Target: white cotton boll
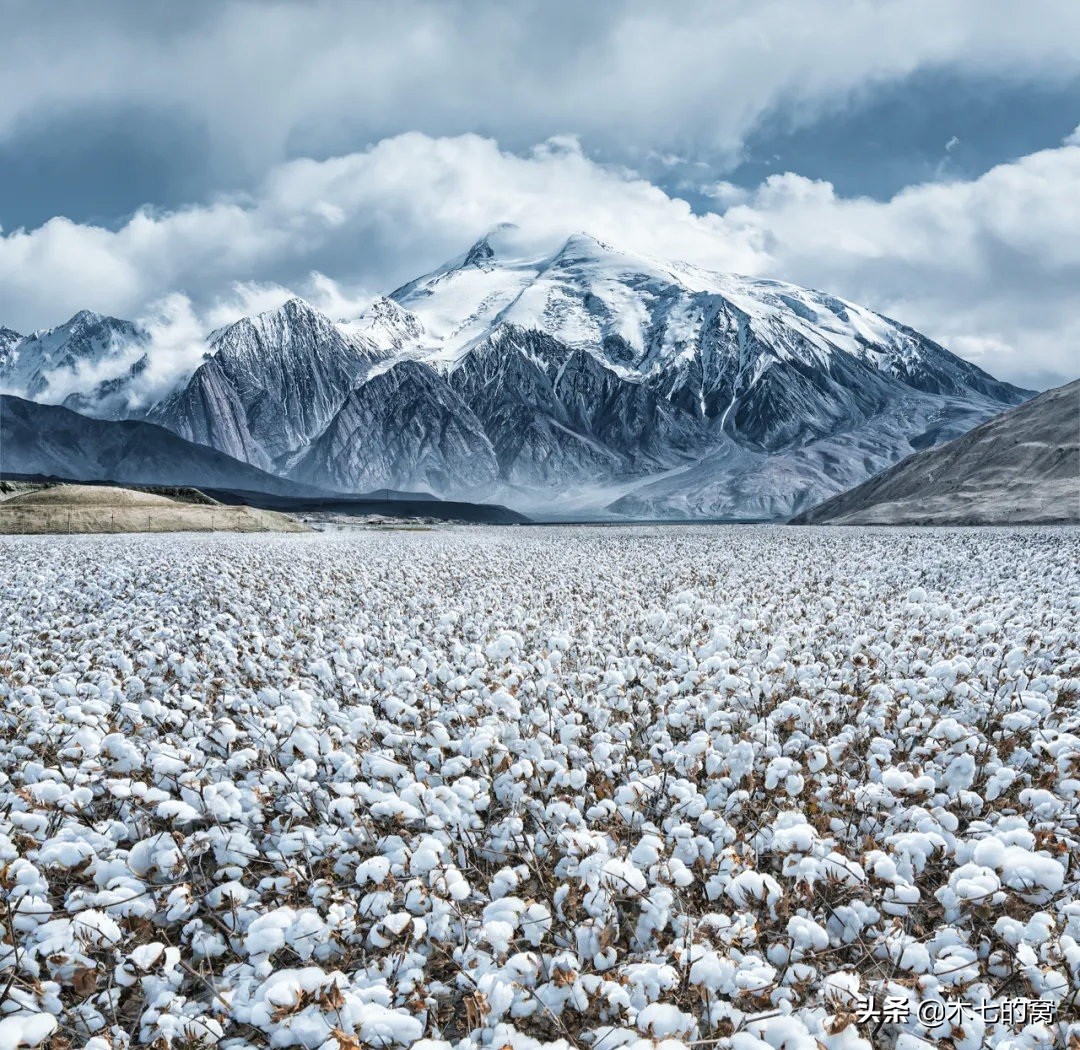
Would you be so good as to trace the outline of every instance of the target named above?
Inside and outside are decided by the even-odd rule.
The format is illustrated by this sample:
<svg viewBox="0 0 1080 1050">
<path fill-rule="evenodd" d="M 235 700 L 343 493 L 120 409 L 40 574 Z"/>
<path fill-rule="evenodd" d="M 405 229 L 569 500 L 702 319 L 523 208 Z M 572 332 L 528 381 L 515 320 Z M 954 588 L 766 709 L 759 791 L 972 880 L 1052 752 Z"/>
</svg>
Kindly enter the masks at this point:
<svg viewBox="0 0 1080 1050">
<path fill-rule="evenodd" d="M 648 885 L 645 875 L 631 862 L 615 858 L 604 859 L 601 869 L 601 877 L 604 885 L 618 891 L 628 890 L 639 894 L 644 893 Z"/>
<path fill-rule="evenodd" d="M 820 925 L 811 919 L 801 916 L 792 916 L 789 920 L 787 926 L 787 934 L 791 939 L 795 949 L 802 953 L 821 951 L 829 946 L 829 937 L 827 931 Z"/>
<path fill-rule="evenodd" d="M 881 771 L 881 784 L 892 793 L 903 793 L 907 787 L 914 779 L 910 772 L 893 767 L 889 767 Z"/>
<path fill-rule="evenodd" d="M 780 885 L 772 876 L 748 870 L 741 873 L 729 882 L 724 891 L 739 908 L 749 908 L 753 902 L 764 902 L 774 916 L 776 906 L 783 897 L 783 891 Z"/>
<path fill-rule="evenodd" d="M 515 924 L 508 921 L 492 919 L 485 921 L 482 930 L 483 939 L 490 945 L 496 954 L 503 955 L 509 952 L 516 928 Z"/>
<path fill-rule="evenodd" d="M 1027 653 L 1025 649 L 1021 647 L 1015 647 L 1008 652 L 1004 659 L 1005 668 L 1010 672 L 1015 672 L 1022 667 L 1027 658 Z"/>
<path fill-rule="evenodd" d="M 159 804 L 156 808 L 156 815 L 161 819 L 166 821 L 175 826 L 184 826 L 200 819 L 202 813 L 192 806 L 180 800 L 169 800 Z"/>
<path fill-rule="evenodd" d="M 931 968 L 931 960 L 929 952 L 925 945 L 912 941 L 910 941 L 903 946 L 898 955 L 894 956 L 896 964 L 899 969 L 919 974 L 927 973 Z"/>
<path fill-rule="evenodd" d="M 95 855 L 93 847 L 89 843 L 65 842 L 50 840 L 39 849 L 36 862 L 43 868 L 70 869 L 77 868 Z"/>
<path fill-rule="evenodd" d="M 647 868 L 658 862 L 662 854 L 663 844 L 662 840 L 658 835 L 646 834 L 641 837 L 631 853 L 631 861 L 639 868 Z"/>
<path fill-rule="evenodd" d="M 773 826 L 773 849 L 780 853 L 807 853 L 811 851 L 817 838 L 816 832 L 806 820 L 804 815 L 798 812 L 788 811 L 778 816 Z"/>
<path fill-rule="evenodd" d="M 284 934 L 286 942 L 295 954 L 303 961 L 309 961 L 320 946 L 325 942 L 328 931 L 325 923 L 315 910 L 310 908 L 300 910 Z"/>
<path fill-rule="evenodd" d="M 128 956 L 132 963 L 137 969 L 148 972 L 164 962 L 166 957 L 166 946 L 159 942 L 152 942 L 133 949 Z"/>
<path fill-rule="evenodd" d="M 543 904 L 537 902 L 528 905 L 522 915 L 520 922 L 522 935 L 528 943 L 535 947 L 539 947 L 552 925 L 552 915 L 549 909 Z"/>
<path fill-rule="evenodd" d="M 412 925 L 412 917 L 406 913 L 401 912 L 387 914 L 374 926 L 369 934 L 368 941 L 373 947 L 384 949 L 400 941 Z"/>
<path fill-rule="evenodd" d="M 519 651 L 522 643 L 520 636 L 510 632 L 501 632 L 485 649 L 485 654 L 489 660 L 494 661 L 506 660 Z"/>
<path fill-rule="evenodd" d="M 994 928 L 995 933 L 1008 944 L 1015 948 L 1022 940 L 1026 931 L 1025 924 L 1014 918 L 1007 916 L 1002 916 L 995 921 Z"/>
<path fill-rule="evenodd" d="M 1037 912 L 1031 917 L 1023 934 L 1024 943 L 1037 946 L 1049 940 L 1056 930 L 1056 923 L 1052 914 L 1045 912 Z"/>
<path fill-rule="evenodd" d="M 952 793 L 970 787 L 974 781 L 976 770 L 975 758 L 970 754 L 964 754 L 958 756 L 951 761 L 944 772 L 942 780 L 943 786 Z"/>
<path fill-rule="evenodd" d="M 515 869 L 506 867 L 497 872 L 488 885 L 488 895 L 493 901 L 506 896 L 520 883 L 520 875 Z"/>
<path fill-rule="evenodd" d="M 516 720 L 521 717 L 521 705 L 514 695 L 505 690 L 501 689 L 493 692 L 488 702 L 493 713 L 503 717 Z"/>
<path fill-rule="evenodd" d="M 1032 812 L 1035 818 L 1042 821 L 1052 820 L 1065 809 L 1066 803 L 1052 792 L 1042 789 L 1033 789 L 1029 788 L 1020 792 L 1019 799 L 1021 805 Z"/>
<path fill-rule="evenodd" d="M 1059 861 L 1016 845 L 1004 845 L 997 837 L 980 840 L 973 853 L 973 860 L 978 864 L 983 864 L 996 870 L 1000 875 L 1003 885 L 1023 894 L 1030 894 L 1037 898 L 1049 893 L 1056 893 L 1062 888 L 1065 878 L 1065 869 Z"/>
<path fill-rule="evenodd" d="M 619 952 L 613 947 L 609 947 L 596 953 L 592 957 L 592 963 L 594 968 L 598 971 L 602 972 L 610 969 L 615 966 L 619 958 Z"/>
<path fill-rule="evenodd" d="M 683 1012 L 671 1004 L 651 1003 L 638 1013 L 635 1022 L 639 1030 L 652 1037 L 661 1039 L 672 1036 L 688 1036 L 696 1029 L 696 1022 L 692 1015 Z"/>
<path fill-rule="evenodd" d="M 127 865 L 134 874 L 145 878 L 166 879 L 171 877 L 184 866 L 183 856 L 175 840 L 169 835 L 161 833 L 135 843 L 128 855 Z"/>
<path fill-rule="evenodd" d="M 0 1019 L 0 1048 L 15 1050 L 15 1048 L 35 1048 L 44 1043 L 58 1026 L 57 1018 L 51 1014 L 45 1013 L 18 1014 Z"/>
<path fill-rule="evenodd" d="M 922 899 L 920 891 L 913 885 L 899 881 L 886 888 L 881 903 L 881 911 L 887 915 L 901 917 L 909 915 L 911 911 Z"/>
<path fill-rule="evenodd" d="M 866 881 L 866 875 L 859 863 L 834 850 L 827 854 L 820 862 L 820 869 L 823 876 L 851 885 L 860 885 Z"/>
<path fill-rule="evenodd" d="M 179 886 L 170 892 L 166 899 L 165 916 L 167 922 L 171 923 L 182 922 L 192 917 L 198 910 L 198 904 L 193 897 L 190 888 L 186 886 Z"/>
<path fill-rule="evenodd" d="M 666 864 L 668 880 L 677 887 L 684 889 L 692 885 L 696 880 L 695 874 L 678 858 L 671 857 Z"/>
<path fill-rule="evenodd" d="M 775 757 L 769 764 L 766 770 L 765 784 L 766 790 L 772 791 L 777 789 L 779 785 L 795 768 L 796 764 L 793 759 L 782 757 Z"/>
<path fill-rule="evenodd" d="M 983 794 L 987 801 L 993 801 L 999 798 L 1003 794 L 1019 775 L 1017 771 L 1007 766 L 1002 766 L 989 777 L 983 789 Z"/>
<path fill-rule="evenodd" d="M 742 958 L 734 979 L 736 987 L 745 992 L 759 993 L 770 987 L 776 981 L 777 973 L 776 968 L 757 956 L 747 954 Z"/>
<path fill-rule="evenodd" d="M 245 950 L 251 956 L 270 956 L 283 948 L 287 942 L 286 932 L 294 921 L 295 913 L 292 908 L 279 908 L 274 911 L 256 918 L 248 928 L 244 941 Z"/>
<path fill-rule="evenodd" d="M 483 974 L 477 984 L 478 991 L 485 996 L 487 1006 L 490 1012 L 485 1019 L 486 1024 L 490 1025 L 495 1023 L 509 1013 L 518 995 L 514 982 L 492 973 Z"/>
<path fill-rule="evenodd" d="M 943 986 L 956 987 L 965 987 L 978 979 L 979 973 L 979 965 L 978 954 L 973 950 L 961 944 L 941 951 L 933 963 L 933 972 Z"/>
<path fill-rule="evenodd" d="M 94 947 L 113 947 L 122 944 L 122 936 L 120 927 L 109 915 L 97 910 L 89 910 L 78 913 L 71 921 L 71 933 L 74 938 L 84 944 Z"/>
<path fill-rule="evenodd" d="M 824 1000 L 831 1005 L 844 1007 L 849 1006 L 860 993 L 860 979 L 857 973 L 845 971 L 836 971 L 824 977 L 822 983 Z"/>
<path fill-rule="evenodd" d="M 354 877 L 357 885 L 373 884 L 378 885 L 385 881 L 390 871 L 390 860 L 384 856 L 376 856 L 358 865 Z"/>
<path fill-rule="evenodd" d="M 440 896 L 459 902 L 465 900 L 471 892 L 469 884 L 459 870 L 454 867 L 449 867 L 434 878 L 432 885 L 433 891 Z"/>
<path fill-rule="evenodd" d="M 414 875 L 426 875 L 442 863 L 442 845 L 432 838 L 425 838 L 417 845 L 408 861 L 409 872 Z M 387 861 L 387 874 L 389 871 L 389 862 Z M 377 858 L 381 862 L 386 858 Z M 381 881 L 384 875 L 376 881 Z"/>
<path fill-rule="evenodd" d="M 49 920 L 53 912 L 52 906 L 45 898 L 30 894 L 26 894 L 18 899 L 13 911 L 12 924 L 15 930 L 20 933 L 31 933 L 40 925 Z"/>
</svg>

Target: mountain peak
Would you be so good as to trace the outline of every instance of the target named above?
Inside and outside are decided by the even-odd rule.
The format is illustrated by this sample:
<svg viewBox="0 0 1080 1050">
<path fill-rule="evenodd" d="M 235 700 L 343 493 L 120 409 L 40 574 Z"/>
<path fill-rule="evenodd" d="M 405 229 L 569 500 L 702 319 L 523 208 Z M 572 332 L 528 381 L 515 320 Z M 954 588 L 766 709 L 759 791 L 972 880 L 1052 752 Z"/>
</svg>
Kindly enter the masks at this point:
<svg viewBox="0 0 1080 1050">
<path fill-rule="evenodd" d="M 557 254 L 562 255 L 574 253 L 603 254 L 625 254 L 620 250 L 585 231 L 579 231 L 569 236 Z"/>
<path fill-rule="evenodd" d="M 484 482 L 544 504 L 556 492 L 599 508 L 618 495 L 616 510 L 639 514 L 790 516 L 794 511 L 859 481 L 911 451 L 949 438 L 1023 396 L 912 331 L 847 301 L 792 285 L 716 272 L 611 244 L 586 231 L 523 231 L 507 224 L 490 229 L 463 254 L 369 305 L 358 317 L 336 324 L 299 297 L 235 324 L 211 339 L 212 356 L 181 389 L 152 409 L 151 417 L 186 437 L 268 469 L 304 473 L 316 444 L 335 483 L 350 488 L 366 484 L 374 469 L 400 487 L 467 476 L 459 467 L 479 449 L 495 450 L 499 475 Z M 129 334 L 108 320 L 18 342 L 2 370 L 6 387 L 29 342 L 59 347 L 48 367 L 74 383 L 87 343 L 110 354 Z M 28 369 L 28 378 L 57 401 L 64 392 Z"/>
<path fill-rule="evenodd" d="M 293 297 L 278 306 L 248 317 L 244 317 L 212 333 L 208 338 L 209 345 L 220 363 L 234 363 L 244 361 L 258 361 L 268 352 L 274 357 L 299 352 L 297 347 L 303 347 L 306 353 L 314 347 L 341 342 L 341 337 L 332 321 L 299 297 Z"/>
<path fill-rule="evenodd" d="M 423 325 L 415 315 L 386 296 L 379 296 L 356 319 L 338 322 L 338 329 L 360 349 L 368 350 L 373 346 L 382 353 L 397 351 L 421 338 L 424 332 Z"/>
<path fill-rule="evenodd" d="M 360 320 L 366 320 L 372 325 L 378 323 L 397 328 L 423 331 L 416 316 L 393 300 L 385 296 L 378 296 L 362 314 Z"/>
<path fill-rule="evenodd" d="M 18 332 L 0 325 L 0 370 L 6 367 L 15 345 L 23 338 Z"/>
<path fill-rule="evenodd" d="M 70 329 L 98 324 L 104 320 L 111 320 L 96 312 L 87 309 L 82 309 L 75 314 L 61 327 Z"/>
<path fill-rule="evenodd" d="M 511 244 L 519 230 L 516 224 L 505 222 L 496 225 L 475 242 L 463 258 L 459 268 L 465 268 L 471 266 L 488 271 Z"/>
<path fill-rule="evenodd" d="M 263 332 L 276 331 L 298 325 L 308 327 L 329 329 L 333 327 L 332 321 L 300 297 L 294 296 L 278 306 L 264 311 L 250 318 L 243 318 L 236 324 L 241 325 L 247 322 Z"/>
<path fill-rule="evenodd" d="M 309 317 L 313 315 L 321 317 L 322 315 L 304 299 L 298 296 L 295 296 L 285 301 L 276 311 L 267 311 L 267 313 L 278 313 L 290 317 Z"/>
<path fill-rule="evenodd" d="M 496 254 L 486 235 L 475 243 L 466 254 L 462 266 L 475 266 L 484 270 Z"/>
</svg>

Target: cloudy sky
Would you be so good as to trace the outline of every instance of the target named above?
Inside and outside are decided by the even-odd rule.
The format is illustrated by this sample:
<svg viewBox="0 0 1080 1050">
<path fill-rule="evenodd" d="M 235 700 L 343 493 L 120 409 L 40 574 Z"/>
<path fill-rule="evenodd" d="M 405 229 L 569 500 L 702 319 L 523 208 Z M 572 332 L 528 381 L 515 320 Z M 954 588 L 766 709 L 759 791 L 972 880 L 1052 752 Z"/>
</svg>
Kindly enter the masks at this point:
<svg viewBox="0 0 1080 1050">
<path fill-rule="evenodd" d="M 40 3 L 5 0 L 0 85 L 0 323 L 24 332 L 57 323 L 83 307 L 166 325 L 211 326 L 298 292 L 336 317 L 356 312 L 374 295 L 433 268 L 499 222 L 513 221 L 542 239 L 583 229 L 626 249 L 823 288 L 915 326 L 1001 377 L 1039 389 L 1080 375 L 1080 5 L 1073 0 L 880 0 L 765 0 L 692 2 L 345 2 Z"/>
</svg>

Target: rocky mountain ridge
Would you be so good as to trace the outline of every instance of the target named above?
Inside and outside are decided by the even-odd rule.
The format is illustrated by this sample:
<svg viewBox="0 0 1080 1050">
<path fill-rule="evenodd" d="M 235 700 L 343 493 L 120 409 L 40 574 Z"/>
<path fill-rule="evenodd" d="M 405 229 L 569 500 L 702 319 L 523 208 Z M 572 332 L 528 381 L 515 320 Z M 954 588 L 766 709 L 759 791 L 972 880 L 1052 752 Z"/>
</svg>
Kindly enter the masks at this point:
<svg viewBox="0 0 1080 1050">
<path fill-rule="evenodd" d="M 385 487 L 471 500 L 491 499 L 530 512 L 661 517 L 787 517 L 865 479 L 916 450 L 948 440 L 1028 396 L 899 323 L 837 297 L 779 282 L 713 273 L 689 265 L 632 255 L 580 233 L 538 257 L 521 249 L 513 229 L 499 228 L 445 265 L 375 301 L 361 316 L 335 323 L 298 299 L 213 333 L 206 358 L 186 381 L 145 413 L 149 420 L 280 477 L 346 492 Z M 0 381 L 26 376 L 24 339 L 0 361 Z M 94 408 L 115 404 L 94 387 Z"/>
</svg>

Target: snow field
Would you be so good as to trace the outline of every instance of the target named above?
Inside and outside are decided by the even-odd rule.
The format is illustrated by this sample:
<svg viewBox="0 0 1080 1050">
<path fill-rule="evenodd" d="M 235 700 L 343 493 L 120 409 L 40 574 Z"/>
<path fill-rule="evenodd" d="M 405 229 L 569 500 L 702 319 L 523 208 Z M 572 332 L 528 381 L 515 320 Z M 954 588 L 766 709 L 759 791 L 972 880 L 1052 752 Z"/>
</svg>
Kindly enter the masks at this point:
<svg viewBox="0 0 1080 1050">
<path fill-rule="evenodd" d="M 832 530 L 743 527 L 451 529 L 303 536 L 3 537 L 0 541 L 0 990 L 0 1047 L 383 1047 L 678 1047 L 703 1041 L 722 1050 L 868 1050 L 879 1047 L 1032 1050 L 1080 1042 L 1080 687 L 1080 532 L 1073 530 Z M 855 995 L 982 1002 L 1024 995 L 1057 1003 L 1054 1024 L 988 1024 L 976 1013 L 928 1033 L 916 1018 L 869 1028 L 854 1019 Z"/>
</svg>

